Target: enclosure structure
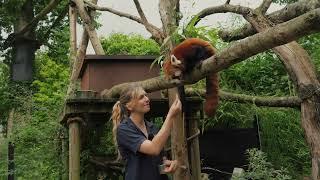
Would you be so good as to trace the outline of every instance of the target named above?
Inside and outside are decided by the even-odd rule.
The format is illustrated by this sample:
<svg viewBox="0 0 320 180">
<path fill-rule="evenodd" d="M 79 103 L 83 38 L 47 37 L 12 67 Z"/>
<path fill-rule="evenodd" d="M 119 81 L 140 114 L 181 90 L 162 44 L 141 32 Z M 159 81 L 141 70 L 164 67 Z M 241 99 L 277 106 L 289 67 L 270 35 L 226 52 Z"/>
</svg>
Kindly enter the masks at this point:
<svg viewBox="0 0 320 180">
<path fill-rule="evenodd" d="M 96 137 L 99 138 L 103 132 L 104 124 L 108 122 L 111 116 L 113 104 L 119 99 L 115 98 L 103 98 L 99 95 L 102 90 L 110 88 L 115 85 L 120 83 L 140 80 L 157 76 L 160 71 L 159 67 L 150 68 L 150 64 L 154 61 L 155 56 L 86 56 L 81 68 L 79 77 L 81 80 L 81 91 L 77 91 L 74 95 L 67 99 L 61 117 L 60 122 L 68 128 L 69 144 L 69 180 L 80 180 L 80 157 L 81 149 L 87 145 L 92 139 L 91 137 L 93 130 Z M 199 134 L 198 125 L 199 116 L 197 112 L 202 110 L 202 100 L 199 98 L 188 98 L 187 101 L 192 108 L 188 110 L 190 114 L 188 122 L 190 140 L 189 147 L 192 152 L 190 158 L 193 179 L 199 179 L 200 175 L 200 159 L 198 135 Z M 146 119 L 152 120 L 157 117 L 165 117 L 168 111 L 168 99 L 161 96 L 160 92 L 149 93 L 151 109 L 146 115 Z M 106 158 L 95 158 L 95 154 L 91 154 L 90 162 L 101 168 L 109 169 L 105 165 Z M 99 147 L 99 142 L 93 139 L 95 145 Z M 113 161 L 116 157 L 108 160 L 117 163 Z"/>
</svg>

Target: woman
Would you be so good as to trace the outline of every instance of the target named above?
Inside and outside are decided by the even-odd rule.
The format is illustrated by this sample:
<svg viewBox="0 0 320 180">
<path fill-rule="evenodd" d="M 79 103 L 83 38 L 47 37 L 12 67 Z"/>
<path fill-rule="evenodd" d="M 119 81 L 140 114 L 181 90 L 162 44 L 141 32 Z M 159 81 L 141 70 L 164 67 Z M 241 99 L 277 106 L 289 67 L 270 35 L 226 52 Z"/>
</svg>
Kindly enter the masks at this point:
<svg viewBox="0 0 320 180">
<path fill-rule="evenodd" d="M 121 156 L 126 160 L 125 173 L 125 180 L 160 180 L 161 178 L 159 167 L 164 167 L 162 173 L 173 173 L 176 169 L 178 165 L 177 160 L 173 161 L 162 159 L 160 154 L 170 134 L 173 121 L 181 111 L 181 103 L 178 96 L 172 105 L 160 130 L 158 131 L 152 123 L 145 121 L 144 116 L 150 110 L 149 99 L 146 95 L 146 92 L 139 86 L 131 86 L 121 93 L 119 101 L 114 105 L 112 114 L 113 124 L 113 135 L 115 144 L 118 146 Z M 158 165 L 162 164 L 162 166 Z"/>
</svg>

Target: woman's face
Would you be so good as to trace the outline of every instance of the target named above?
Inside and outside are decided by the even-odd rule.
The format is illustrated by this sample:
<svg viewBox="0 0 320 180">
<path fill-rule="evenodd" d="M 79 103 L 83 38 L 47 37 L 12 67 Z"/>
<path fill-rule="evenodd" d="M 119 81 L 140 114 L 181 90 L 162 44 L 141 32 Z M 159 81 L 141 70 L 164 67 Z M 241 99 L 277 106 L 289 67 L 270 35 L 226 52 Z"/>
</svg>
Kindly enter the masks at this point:
<svg viewBox="0 0 320 180">
<path fill-rule="evenodd" d="M 131 113 L 142 113 L 144 114 L 150 111 L 150 101 L 148 97 L 147 98 L 146 93 L 147 92 L 143 91 L 137 96 L 137 98 L 132 99 L 127 105 L 127 107 Z"/>
</svg>

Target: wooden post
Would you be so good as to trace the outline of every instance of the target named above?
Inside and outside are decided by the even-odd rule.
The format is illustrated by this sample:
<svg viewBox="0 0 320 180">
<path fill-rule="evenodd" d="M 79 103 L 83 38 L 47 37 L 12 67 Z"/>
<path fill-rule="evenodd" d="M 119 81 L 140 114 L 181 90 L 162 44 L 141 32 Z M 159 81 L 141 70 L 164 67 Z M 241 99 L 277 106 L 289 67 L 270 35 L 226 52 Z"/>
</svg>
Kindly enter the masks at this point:
<svg viewBox="0 0 320 180">
<path fill-rule="evenodd" d="M 177 169 L 173 176 L 175 180 L 189 180 L 190 178 L 188 162 L 188 151 L 186 139 L 185 122 L 182 114 L 181 114 L 173 121 L 173 125 L 171 135 L 172 158 L 173 159 L 178 161 L 179 163 L 180 168 Z M 172 88 L 174 89 L 169 89 L 168 92 L 169 103 L 171 107 L 171 105 L 175 99 L 177 93 L 177 88 Z"/>
<path fill-rule="evenodd" d="M 74 6 L 76 5 L 72 3 L 69 6 L 69 20 L 70 38 L 70 53 L 69 57 L 70 61 L 70 67 L 72 73 L 74 68 L 75 68 L 73 64 L 76 63 L 77 45 L 76 27 L 77 19 L 77 12 Z M 72 78 L 71 76 L 71 79 L 67 92 L 67 96 L 69 96 L 75 91 L 76 87 L 76 78 Z M 72 76 L 73 74 L 70 75 Z"/>
<path fill-rule="evenodd" d="M 67 142 L 68 143 L 66 134 L 65 130 L 62 130 L 60 135 L 61 143 L 61 154 L 62 168 L 61 179 L 64 180 L 68 180 L 68 166 L 69 168 L 68 163 L 68 146 Z"/>
<path fill-rule="evenodd" d="M 188 100 L 189 105 L 187 106 L 189 107 L 186 114 L 186 121 L 189 125 L 189 133 L 188 142 L 190 149 L 187 151 L 190 151 L 190 163 L 191 175 L 191 179 L 197 180 L 201 178 L 201 168 L 200 159 L 199 140 L 198 136 L 199 138 L 200 131 L 198 127 L 199 119 L 199 115 L 198 117 L 197 113 L 202 107 L 202 103 L 198 102 L 190 102 L 190 104 Z"/>
<path fill-rule="evenodd" d="M 14 180 L 15 162 L 14 164 L 14 146 L 13 142 L 10 141 L 8 144 L 8 180 Z"/>
<path fill-rule="evenodd" d="M 67 123 L 69 127 L 69 180 L 80 180 L 80 125 L 82 122 L 82 118 L 78 117 L 73 117 L 75 118 L 69 118 Z"/>
</svg>

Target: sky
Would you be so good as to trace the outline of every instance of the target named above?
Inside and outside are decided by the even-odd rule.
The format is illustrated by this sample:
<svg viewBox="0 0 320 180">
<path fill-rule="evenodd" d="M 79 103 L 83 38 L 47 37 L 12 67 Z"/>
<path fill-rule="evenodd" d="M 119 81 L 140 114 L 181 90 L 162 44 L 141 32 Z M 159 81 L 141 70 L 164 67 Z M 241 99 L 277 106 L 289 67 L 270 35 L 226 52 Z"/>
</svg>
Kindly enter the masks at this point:
<svg viewBox="0 0 320 180">
<path fill-rule="evenodd" d="M 109 35 L 114 32 L 122 33 L 127 34 L 133 33 L 140 34 L 145 37 L 150 37 L 150 33 L 145 30 L 144 26 L 138 23 L 123 17 L 118 16 L 105 11 L 101 13 L 98 22 L 103 25 L 97 31 L 99 37 L 104 37 Z M 203 9 L 208 7 L 221 5 L 225 3 L 225 0 L 180 0 L 180 9 L 183 15 L 181 22 L 181 24 L 187 23 L 191 16 L 199 12 Z M 204 19 L 200 21 L 199 26 L 205 25 L 211 27 L 229 28 L 233 26 L 232 22 L 235 16 L 230 13 L 223 13 L 209 16 Z M 157 27 L 161 27 L 161 21 L 159 13 L 158 6 L 159 0 L 139 0 L 143 10 L 149 22 Z M 128 13 L 134 15 L 139 16 L 137 12 L 133 0 L 101 0 L 97 2 L 99 6 L 108 7 L 112 8 L 116 10 Z M 239 5 L 246 6 L 252 8 L 258 7 L 262 0 L 231 0 L 230 4 L 235 5 Z M 283 8 L 281 6 L 273 3 L 269 9 L 267 13 Z M 83 29 L 79 24 L 77 30 L 77 39 L 79 43 L 81 36 Z M 95 54 L 90 43 L 87 50 L 87 54 Z M 237 18 L 241 20 L 243 18 Z"/>
</svg>

